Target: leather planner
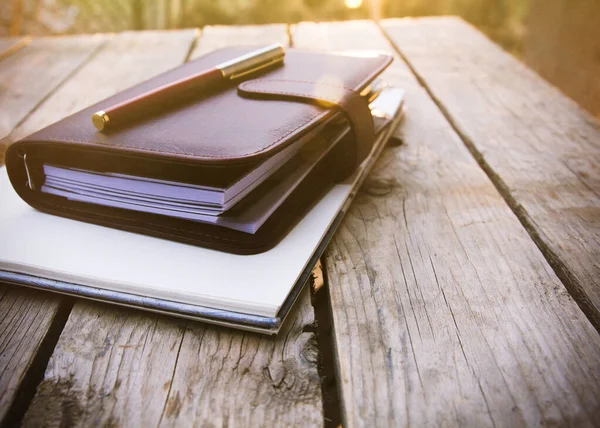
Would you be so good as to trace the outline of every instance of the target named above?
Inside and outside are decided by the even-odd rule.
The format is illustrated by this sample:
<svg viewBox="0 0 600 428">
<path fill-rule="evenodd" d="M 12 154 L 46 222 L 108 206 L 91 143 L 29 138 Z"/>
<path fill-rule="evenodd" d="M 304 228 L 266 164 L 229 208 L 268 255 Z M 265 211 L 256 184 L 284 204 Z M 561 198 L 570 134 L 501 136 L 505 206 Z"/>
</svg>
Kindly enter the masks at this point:
<svg viewBox="0 0 600 428">
<path fill-rule="evenodd" d="M 100 132 L 91 125 L 90 117 L 95 112 L 248 52 L 253 48 L 240 47 L 218 50 L 113 96 L 41 130 L 10 146 L 6 155 L 6 169 L 14 190 L 28 204 L 39 211 L 84 222 L 237 254 L 255 254 L 269 250 L 282 239 L 332 185 L 350 176 L 369 156 L 383 124 L 374 119 L 371 95 L 377 78 L 393 59 L 384 53 L 358 56 L 287 49 L 283 65 L 266 69 L 247 78 L 161 109 L 151 109 L 125 126 Z"/>
</svg>

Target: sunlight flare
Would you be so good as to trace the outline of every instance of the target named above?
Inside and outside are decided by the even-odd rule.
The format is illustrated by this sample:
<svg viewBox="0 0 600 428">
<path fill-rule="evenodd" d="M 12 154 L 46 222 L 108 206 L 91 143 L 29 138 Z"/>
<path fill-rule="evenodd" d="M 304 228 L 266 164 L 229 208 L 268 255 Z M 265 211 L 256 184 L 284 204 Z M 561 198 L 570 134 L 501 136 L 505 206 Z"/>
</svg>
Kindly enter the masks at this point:
<svg viewBox="0 0 600 428">
<path fill-rule="evenodd" d="M 345 4 L 348 8 L 353 9 L 360 8 L 358 7 L 362 6 L 363 1 L 361 0 L 345 0 Z"/>
</svg>

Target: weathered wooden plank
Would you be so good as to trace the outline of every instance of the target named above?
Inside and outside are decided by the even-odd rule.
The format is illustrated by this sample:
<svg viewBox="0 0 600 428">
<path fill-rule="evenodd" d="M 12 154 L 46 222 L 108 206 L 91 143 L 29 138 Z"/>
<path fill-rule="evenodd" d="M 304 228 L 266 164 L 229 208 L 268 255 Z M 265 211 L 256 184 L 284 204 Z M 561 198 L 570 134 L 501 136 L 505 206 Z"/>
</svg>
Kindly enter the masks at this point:
<svg viewBox="0 0 600 428">
<path fill-rule="evenodd" d="M 319 405 L 320 388 L 316 367 L 316 346 L 313 333 L 303 333 L 303 329 L 313 316 L 307 289 L 291 320 L 276 339 L 252 333 L 247 333 L 135 311 L 127 311 L 99 304 L 80 303 L 75 306 L 46 371 L 46 375 L 24 420 L 24 426 L 59 426 L 69 420 L 69 426 L 109 425 L 120 426 L 148 426 L 165 425 L 185 426 L 211 424 L 215 426 L 292 426 L 303 425 L 313 426 L 323 424 Z"/>
<path fill-rule="evenodd" d="M 325 261 L 330 290 L 334 339 L 344 426 L 456 426 L 594 425 L 600 416 L 600 336 L 579 309 L 528 234 L 428 95 L 400 59 L 384 74 L 388 80 L 407 89 L 407 115 L 400 132 L 404 145 L 387 148 L 347 215 L 328 250 Z M 357 22 L 300 25 L 291 33 L 294 46 L 345 49 L 369 48 L 391 51 L 391 46 L 374 23 Z M 443 70 L 446 65 L 430 57 L 431 63 Z M 423 41 L 420 48 L 426 52 L 432 45 Z M 458 93 L 465 93 L 459 86 L 452 87 Z"/>
<path fill-rule="evenodd" d="M 6 38 L 0 38 L 0 60 L 14 53 L 31 42 L 31 37 L 8 37 Z"/>
<path fill-rule="evenodd" d="M 89 37 L 45 38 L 36 40 L 19 50 L 15 48 L 15 39 L 12 45 L 4 44 L 6 49 L 12 50 L 10 56 L 5 54 L 0 66 L 0 112 L 0 167 L 3 158 L 5 138 L 13 129 L 15 125 L 21 121 L 50 93 L 67 78 L 95 52 L 106 38 L 105 36 L 87 36 Z M 59 310 L 59 301 L 57 297 L 0 284 L 0 421 L 4 420 L 15 400 L 23 381 L 31 369 L 31 365 Z"/>
<path fill-rule="evenodd" d="M 24 421 L 26 426 L 35 426 L 42 422 L 56 427 L 67 421 L 73 426 L 102 425 L 141 426 L 172 425 L 188 426 L 205 424 L 241 426 L 314 426 L 323 424 L 320 384 L 316 364 L 315 333 L 303 331 L 315 322 L 308 289 L 302 295 L 290 320 L 276 338 L 268 337 L 135 311 L 82 302 L 75 305 L 56 347 L 41 385 Z M 192 57 L 222 45 L 225 39 L 231 44 L 247 42 L 237 37 L 252 34 L 254 44 L 287 41 L 285 27 L 280 25 L 280 32 L 260 32 L 260 28 L 232 27 L 214 32 L 209 26 L 199 39 Z"/>
<path fill-rule="evenodd" d="M 100 99 L 178 64 L 184 60 L 195 35 L 193 30 L 164 34 L 155 33 L 122 34 L 115 37 L 88 63 L 79 70 L 57 90 L 45 99 L 32 115 L 27 118 L 12 135 L 23 136 Z M 61 299 L 53 295 L 30 292 L 19 288 L 2 285 L 0 289 L 3 297 L 0 301 L 0 314 L 4 315 L 0 332 L 0 342 L 2 346 L 0 393 L 0 421 L 5 415 L 13 401 L 14 397 L 57 313 Z M 71 58 L 62 51 L 67 49 L 73 56 L 86 42 L 85 37 L 47 39 L 35 47 L 37 56 L 26 58 L 38 60 L 27 64 L 37 68 L 37 76 L 41 75 L 40 69 L 49 58 Z M 17 94 L 22 91 L 21 86 L 13 87 L 13 83 L 18 85 L 27 84 L 23 79 L 11 80 L 7 93 Z M 18 109 L 20 105 L 17 95 L 12 95 L 16 102 L 5 100 L 6 110 L 11 111 L 14 104 Z M 91 36 L 90 43 L 98 44 L 97 37 Z M 119 63 L 119 68 L 110 68 Z M 56 47 L 51 41 L 57 41 Z M 46 47 L 49 53 L 43 52 Z M 35 81 L 27 83 L 35 85 Z"/>
<path fill-rule="evenodd" d="M 16 398 L 22 383 L 31 366 L 37 352 L 47 334 L 59 308 L 59 299 L 50 297 L 46 294 L 15 288 L 0 284 L 0 421 L 4 420 Z"/>
<path fill-rule="evenodd" d="M 34 40 L 27 46 L 4 58 L 0 63 L 0 82 L 2 82 L 0 93 L 0 160 L 1 165 L 5 149 L 10 139 L 9 135 L 18 124 L 46 97 L 88 59 L 102 44 L 106 40 L 106 36 L 87 36 L 60 38 L 43 38 Z"/>
<path fill-rule="evenodd" d="M 157 31 L 139 32 L 124 32 L 119 34 L 100 51 L 89 64 L 84 67 L 58 90 L 50 96 L 44 105 L 31 114 L 24 122 L 13 131 L 12 140 L 17 140 L 106 97 L 176 66 L 186 58 L 190 45 L 196 34 L 195 30 L 161 32 Z"/>
<path fill-rule="evenodd" d="M 458 131 L 527 228 L 571 293 L 599 330 L 600 322 L 600 123 L 522 64 L 493 44 L 474 28 L 456 18 L 388 21 L 383 26 L 446 113 Z"/>
</svg>

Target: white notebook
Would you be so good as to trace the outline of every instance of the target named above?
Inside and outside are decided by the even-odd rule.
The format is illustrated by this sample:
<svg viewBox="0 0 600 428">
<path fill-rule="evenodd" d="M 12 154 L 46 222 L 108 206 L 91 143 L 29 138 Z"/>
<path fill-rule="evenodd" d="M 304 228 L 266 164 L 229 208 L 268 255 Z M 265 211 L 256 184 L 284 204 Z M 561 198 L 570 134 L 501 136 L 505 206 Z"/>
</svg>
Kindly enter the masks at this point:
<svg viewBox="0 0 600 428">
<path fill-rule="evenodd" d="M 254 255 L 236 255 L 85 223 L 39 212 L 29 206 L 15 193 L 4 168 L 0 168 L 0 280 L 7 282 L 145 309 L 265 333 L 276 333 L 342 217 L 357 188 L 361 183 L 399 121 L 403 90 L 387 89 L 379 110 L 393 120 L 379 135 L 371 154 L 353 174 L 343 182 L 333 185 L 277 246 L 266 252 Z"/>
</svg>

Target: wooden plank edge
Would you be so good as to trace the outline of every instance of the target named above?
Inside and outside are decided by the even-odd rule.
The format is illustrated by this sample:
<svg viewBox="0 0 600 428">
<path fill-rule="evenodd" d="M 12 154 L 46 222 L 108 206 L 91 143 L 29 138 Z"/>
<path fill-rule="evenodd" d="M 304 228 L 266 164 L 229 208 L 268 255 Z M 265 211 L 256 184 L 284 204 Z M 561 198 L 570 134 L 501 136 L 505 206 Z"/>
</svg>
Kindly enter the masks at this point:
<svg viewBox="0 0 600 428">
<path fill-rule="evenodd" d="M 64 76 L 54 87 L 38 100 L 25 116 L 14 125 L 7 135 L 0 135 L 0 167 L 4 166 L 4 155 L 9 145 L 15 142 L 12 134 L 17 129 L 49 98 L 73 76 L 97 55 L 106 45 L 115 34 L 110 33 L 104 34 L 97 34 L 90 36 L 104 38 L 98 44 L 79 65 Z M 28 44 L 34 39 L 31 39 L 26 43 Z"/>
<path fill-rule="evenodd" d="M 428 262 L 426 258 L 420 263 L 424 263 L 424 269 L 420 269 L 415 273 L 413 269 L 412 274 L 416 281 L 417 276 L 424 277 L 428 281 L 422 281 L 423 285 L 427 285 L 427 283 L 437 284 L 451 317 L 446 324 L 451 330 L 453 324 L 456 328 L 457 334 L 455 339 L 453 339 L 455 355 L 459 355 L 459 361 L 462 355 L 465 361 L 461 362 L 461 369 L 466 369 L 471 372 L 465 372 L 460 373 L 457 371 L 454 379 L 457 379 L 458 390 L 454 394 L 447 397 L 451 400 L 455 400 L 462 406 L 461 399 L 465 400 L 463 409 L 467 409 L 463 412 L 462 416 L 466 415 L 474 421 L 477 420 L 478 423 L 483 425 L 490 424 L 495 424 L 494 419 L 492 419 L 493 414 L 489 405 L 487 393 L 491 393 L 491 395 L 498 395 L 497 400 L 499 397 L 498 403 L 492 408 L 497 418 L 499 409 L 505 408 L 501 412 L 500 416 L 506 419 L 502 420 L 510 421 L 512 419 L 519 420 L 519 415 L 526 415 L 529 419 L 522 418 L 520 423 L 529 420 L 530 424 L 535 425 L 535 420 L 529 415 L 535 415 L 535 408 L 532 407 L 534 411 L 528 413 L 528 404 L 524 401 L 516 402 L 518 406 L 510 407 L 510 405 L 506 406 L 502 400 L 506 398 L 510 400 L 513 396 L 510 390 L 507 391 L 504 396 L 500 396 L 498 391 L 496 388 L 501 389 L 506 385 L 502 385 L 502 381 L 495 381 L 492 376 L 488 374 L 488 368 L 491 368 L 495 372 L 495 376 L 499 371 L 501 373 L 498 366 L 494 367 L 487 364 L 495 361 L 495 356 L 503 353 L 492 349 L 488 349 L 486 357 L 489 363 L 483 363 L 471 359 L 471 355 L 477 355 L 478 351 L 476 346 L 473 346 L 474 341 L 470 337 L 477 337 L 474 335 L 468 334 L 469 340 L 465 341 L 461 340 L 458 324 L 461 328 L 462 332 L 464 327 L 469 333 L 479 333 L 475 329 L 469 328 L 473 324 L 469 322 L 465 322 L 465 319 L 469 317 L 469 313 L 463 309 L 462 310 L 465 315 L 458 322 L 455 320 L 456 312 L 456 307 L 460 308 L 460 305 L 455 306 L 454 303 L 458 302 L 459 304 L 462 302 L 470 303 L 466 296 L 460 294 L 460 288 L 454 288 L 454 296 L 449 295 L 447 301 L 444 292 L 439 283 L 451 285 L 444 291 L 452 291 L 452 284 L 461 284 L 462 277 L 458 279 L 452 275 L 448 275 L 444 278 L 440 276 L 440 279 L 437 278 L 441 271 L 437 271 L 430 255 Z M 352 380 L 352 375 L 349 375 L 347 371 L 345 374 L 343 368 L 339 368 L 339 361 L 338 364 L 338 368 L 342 372 L 340 378 L 341 383 L 351 382 L 363 384 L 362 390 L 353 397 L 348 398 L 343 396 L 344 390 L 341 391 L 345 404 L 344 409 L 344 413 L 345 417 L 349 412 L 361 416 L 352 420 L 347 419 L 344 421 L 344 425 L 355 426 L 353 425 L 359 426 L 362 424 L 373 424 L 373 421 L 364 422 L 364 418 L 370 416 L 374 416 L 378 418 L 386 417 L 386 415 L 396 416 L 405 414 L 409 415 L 418 414 L 413 410 L 420 410 L 416 407 L 422 406 L 422 414 L 431 416 L 434 418 L 437 416 L 431 413 L 431 409 L 437 404 L 431 402 L 427 403 L 427 396 L 419 397 L 415 397 L 416 399 L 411 403 L 410 408 L 407 404 L 406 413 L 403 413 L 404 408 L 399 400 L 392 396 L 398 391 L 398 395 L 402 396 L 401 388 L 397 388 L 396 384 L 396 389 L 391 391 L 386 391 L 385 388 L 386 379 L 380 375 L 376 382 L 365 381 L 362 377 L 363 373 L 368 372 L 368 369 L 363 369 L 364 365 L 357 370 L 357 365 L 355 360 L 353 360 L 351 366 L 354 366 L 353 372 L 356 373 L 357 380 Z M 395 370 L 389 374 L 397 376 L 397 380 L 400 384 L 404 379 L 407 383 L 408 388 L 407 389 L 409 395 L 417 395 L 417 391 L 421 388 L 424 392 L 428 386 L 426 381 L 423 385 L 421 379 L 421 375 L 418 370 L 411 372 L 411 359 L 409 353 L 409 358 L 395 361 L 400 361 L 400 364 L 395 364 L 394 366 L 394 359 L 390 357 L 390 352 L 398 354 L 398 349 L 393 349 L 390 347 L 377 350 L 377 346 L 374 346 L 370 349 L 371 355 L 374 355 L 373 359 L 377 361 L 375 366 L 379 365 L 379 369 L 384 364 Z M 477 171 L 476 175 L 486 179 L 482 180 L 488 184 L 485 186 L 491 188 L 490 197 L 492 192 L 499 201 L 498 207 L 502 207 L 501 210 L 506 211 L 507 216 L 503 217 L 499 217 L 499 219 L 505 218 L 507 219 L 511 219 L 514 230 L 520 238 L 525 238 L 520 242 L 524 242 L 527 250 L 532 252 L 530 253 L 536 257 L 532 261 L 541 263 L 537 266 L 544 267 L 547 263 L 535 246 L 531 245 L 530 238 L 526 232 L 522 230 L 520 224 L 513 221 L 515 220 L 512 216 L 512 212 L 507 209 L 501 199 L 495 193 L 493 187 L 490 187 L 486 176 L 482 175 L 478 165 L 472 162 L 470 153 L 467 153 L 462 146 L 463 144 L 461 140 L 453 135 L 452 140 L 456 141 L 456 150 L 464 154 L 464 159 L 469 165 L 474 172 Z M 580 341 L 581 347 L 583 348 L 592 343 L 597 344 L 597 337 L 596 332 L 579 311 L 579 308 L 573 304 L 574 302 L 570 301 L 570 296 L 560 287 L 560 283 L 556 277 L 555 282 L 558 285 L 552 289 L 549 293 L 552 299 L 559 298 L 567 301 L 562 303 L 568 303 L 569 309 L 574 316 L 573 318 L 581 322 L 581 331 L 585 330 L 588 340 L 584 340 Z M 365 284 L 368 288 L 369 283 L 374 283 L 379 277 L 379 272 L 375 271 L 371 272 L 368 268 L 358 265 L 356 261 L 354 260 L 347 263 L 350 264 L 346 272 L 341 271 L 338 275 L 339 277 L 337 281 L 335 277 L 332 276 L 333 281 L 338 286 L 332 289 L 332 297 L 338 296 L 338 302 L 340 298 L 340 290 L 346 289 L 338 283 L 340 282 L 339 278 L 348 277 L 356 275 L 357 277 L 362 276 L 362 278 L 358 278 L 358 284 Z M 364 317 L 354 317 L 360 320 L 353 325 L 350 337 L 357 337 L 360 332 L 362 328 L 364 337 L 366 338 L 362 344 L 364 348 L 359 345 L 354 345 L 354 341 L 350 341 L 353 346 L 353 349 L 362 349 L 369 350 L 370 343 L 374 343 L 374 338 L 378 333 L 377 329 L 373 329 L 365 322 Z M 471 390 L 476 392 L 477 390 L 481 390 L 481 398 L 477 404 L 478 408 L 482 411 L 473 410 L 469 410 L 469 406 L 473 409 L 478 409 L 474 406 L 475 400 L 471 400 L 475 395 L 468 396 L 463 394 L 460 390 L 463 379 L 470 377 L 464 375 L 469 374 L 474 382 L 471 385 Z M 420 318 L 429 322 L 425 324 L 420 324 L 426 326 L 423 330 L 424 335 L 429 333 L 433 337 L 439 333 L 440 329 L 434 329 L 428 316 L 424 318 L 421 309 L 423 307 L 422 303 L 416 304 L 414 310 L 411 302 L 411 312 L 417 313 L 421 312 Z M 554 403 L 549 400 L 543 403 L 543 406 L 539 408 L 544 419 L 539 419 L 540 423 L 544 423 L 545 420 L 556 421 L 555 416 L 551 412 L 556 410 L 551 408 Z M 345 255 L 344 251 L 336 251 L 335 245 L 329 255 L 327 260 L 332 264 L 335 265 L 339 256 L 340 263 L 343 264 L 345 259 Z M 420 342 L 421 333 L 419 333 L 419 340 L 414 343 L 421 346 L 421 355 L 414 355 L 415 354 L 412 340 L 409 340 L 410 348 L 405 342 L 403 345 L 405 349 L 413 349 L 412 353 L 415 357 L 414 363 L 414 367 L 417 367 L 418 356 L 427 357 L 423 360 L 427 360 L 428 355 L 424 355 L 422 352 L 427 349 L 422 346 L 423 345 L 417 342 Z M 528 392 L 528 386 L 536 383 L 534 378 L 530 378 L 529 380 L 516 382 L 521 394 L 525 393 L 528 398 L 532 392 Z M 531 359 L 525 355 L 529 351 L 521 352 L 519 347 L 515 347 L 511 349 L 514 349 L 518 351 L 514 356 L 517 362 L 521 361 L 526 365 L 530 364 Z M 386 409 L 383 407 L 383 411 L 377 411 L 382 409 L 378 403 L 384 402 L 386 399 L 390 399 L 390 402 L 399 404 L 396 412 L 396 407 L 391 407 L 391 411 L 387 414 L 385 413 Z M 436 111 L 437 107 L 429 102 L 430 97 L 426 103 L 430 105 L 429 109 L 446 124 L 445 128 L 449 130 L 448 134 L 450 135 L 452 131 L 451 127 L 447 126 L 446 120 L 443 116 L 439 115 L 439 111 Z M 363 301 L 368 303 L 373 311 L 372 313 L 375 314 L 375 311 L 381 308 L 371 302 L 372 298 L 378 297 L 376 293 L 377 289 L 375 289 L 372 295 L 367 296 Z M 539 397 L 540 399 L 544 397 L 545 393 L 544 389 L 550 389 L 542 386 L 540 389 L 536 389 L 533 393 L 535 398 Z M 445 404 L 449 404 L 444 411 L 443 415 L 447 415 L 452 416 L 452 410 L 457 413 L 456 407 L 452 408 L 451 403 L 443 403 Z M 397 330 L 390 331 L 386 330 L 385 333 L 388 337 L 392 337 L 388 343 L 392 340 L 398 340 Z M 398 189 L 403 187 L 401 184 L 397 183 L 396 184 L 393 179 L 385 186 L 393 190 L 394 188 Z M 419 92 L 428 97 L 430 96 L 421 88 L 420 89 L 417 80 L 409 86 L 414 86 L 413 90 L 418 89 Z M 447 420 L 452 424 L 464 424 L 471 419 L 458 419 L 452 420 Z M 490 337 L 489 332 L 495 327 L 487 328 L 487 331 L 485 335 L 478 334 L 479 340 Z M 431 301 L 435 301 L 441 295 L 433 293 L 430 293 L 427 299 Z M 379 261 L 371 255 L 369 260 L 364 263 L 375 264 L 376 268 Z M 437 367 L 434 367 L 427 376 L 431 379 L 435 379 L 435 373 L 437 373 Z M 360 302 L 355 305 L 349 304 L 350 312 L 356 307 L 357 312 L 361 311 Z M 529 343 L 536 345 L 540 344 L 540 340 L 530 336 Z M 477 368 L 478 364 L 482 370 L 477 373 L 474 371 L 470 371 L 473 364 L 474 361 Z M 507 343 L 513 342 L 514 337 L 505 334 L 504 337 Z M 587 379 L 588 382 L 597 376 L 590 377 L 589 373 L 585 373 L 585 376 L 581 376 L 582 379 Z M 597 363 L 597 359 L 594 355 L 599 355 L 596 353 L 594 354 L 588 354 L 590 360 Z M 373 196 L 381 196 L 380 187 L 379 183 L 377 183 L 377 187 L 378 191 L 373 193 Z M 372 214 L 373 219 L 381 219 L 380 213 L 376 211 Z M 339 356 L 343 356 L 344 349 L 342 347 L 337 349 L 338 353 L 338 361 L 340 360 Z M 553 272 L 548 268 L 542 270 L 542 275 L 546 273 L 552 273 L 549 277 L 553 276 Z M 549 353 L 550 357 L 546 360 L 553 362 L 557 362 L 558 359 L 555 360 L 553 354 Z M 410 257 L 410 252 L 407 247 L 408 258 L 411 268 L 413 263 Z M 464 225 L 469 226 L 480 223 L 485 225 L 485 221 L 479 222 L 475 222 Z M 357 406 L 355 402 L 364 402 L 369 404 L 363 406 Z M 388 264 L 385 266 L 381 266 L 382 273 L 386 273 Z M 421 121 L 422 128 L 428 127 L 429 123 Z M 411 169 L 410 162 L 412 160 L 405 159 L 404 161 L 409 164 L 406 168 Z M 406 226 L 406 229 L 409 229 L 409 225 L 406 219 L 406 214 L 404 214 L 404 218 Z M 405 367 L 408 367 L 408 374 L 413 376 L 407 376 L 406 373 L 400 373 L 401 371 L 406 370 Z M 412 324 L 413 320 L 406 320 L 403 322 L 407 325 Z M 514 310 L 518 313 L 520 310 L 517 305 L 513 305 Z M 417 212 L 421 214 L 426 213 L 428 209 L 423 209 Z M 506 320 L 507 319 L 507 315 L 503 314 L 498 318 Z M 399 213 L 405 207 L 396 205 Z M 439 348 L 438 350 L 432 349 L 437 352 L 427 353 L 433 355 L 440 352 Z M 376 327 L 377 325 L 377 319 L 374 314 L 373 319 Z M 429 421 L 435 421 L 439 424 L 441 419 L 431 419 Z M 522 328 L 524 323 L 517 323 L 514 324 Z M 430 125 L 432 125 L 432 129 L 436 130 L 437 128 L 435 123 Z M 417 296 L 418 301 L 420 302 L 425 298 Z M 341 324 L 347 324 L 343 321 L 338 321 L 338 326 Z M 550 408 L 550 412 L 546 413 L 546 405 Z M 543 374 L 543 376 L 548 376 L 546 380 L 552 380 L 547 374 Z M 370 358 L 368 356 L 363 359 L 368 362 Z M 562 394 L 560 400 L 556 400 L 564 403 Z M 405 340 L 408 338 L 404 335 L 400 338 Z M 535 367 L 535 361 L 531 362 L 531 366 Z M 404 282 L 407 286 L 409 285 L 405 277 Z M 465 242 L 463 237 L 459 238 L 461 242 Z M 369 293 L 370 289 L 366 288 L 365 293 Z M 437 406 L 444 401 L 438 400 Z M 567 368 L 564 366 L 561 368 L 567 372 Z M 332 266 L 327 266 L 331 273 Z M 343 311 L 336 311 L 338 316 Z M 334 333 L 339 337 L 339 330 Z M 552 385 L 554 390 L 557 390 L 556 385 Z M 414 147 L 414 145 L 409 143 L 408 147 Z M 430 332 L 425 331 L 429 325 Z M 473 264 L 471 269 L 471 271 L 476 268 Z M 570 317 L 565 317 L 564 320 L 570 320 Z M 577 415 L 575 417 L 585 417 L 585 413 L 583 416 Z M 514 279 L 507 275 L 508 280 Z M 436 227 L 436 224 L 431 224 L 431 227 Z M 381 319 L 384 320 L 386 317 L 382 315 Z M 353 230 L 360 230 L 358 226 Z M 348 285 L 347 281 L 341 285 Z M 527 376 L 527 372 L 523 372 L 523 375 Z M 410 294 L 407 294 L 408 299 L 410 300 Z M 493 274 L 496 272 L 492 271 L 487 271 Z M 354 272 L 354 270 L 361 271 L 358 273 Z M 500 307 L 503 307 L 502 302 L 500 302 Z M 415 101 L 415 107 L 419 103 Z M 415 133 L 415 127 L 411 132 Z M 452 186 L 448 189 L 452 192 Z M 371 193 L 365 189 L 365 193 Z M 402 196 L 401 190 L 398 196 Z M 407 274 L 410 280 L 410 272 Z M 393 302 L 389 305 L 393 308 Z M 375 355 L 375 351 L 381 351 Z M 477 374 L 483 374 L 483 376 L 477 376 Z M 597 384 L 590 386 L 595 388 Z M 490 419 L 484 419 L 489 415 Z M 368 351 L 363 354 L 369 355 Z M 426 97 L 421 97 L 424 99 L 418 101 L 423 101 Z M 590 372 L 597 372 L 594 370 L 590 370 Z M 434 321 L 441 322 L 434 318 Z M 431 383 L 428 388 L 431 390 Z M 349 231 L 351 236 L 353 231 Z M 512 284 L 514 287 L 516 280 Z M 465 248 L 464 250 L 465 254 L 467 251 Z M 497 298 L 502 296 L 496 295 Z M 368 213 L 365 217 L 369 217 Z M 401 219 L 399 223 L 403 223 Z M 427 230 L 426 226 L 423 230 Z M 343 228 L 341 231 L 343 236 Z M 453 234 L 457 234 L 455 230 Z M 444 251 L 443 247 L 440 251 Z M 469 251 L 472 253 L 477 251 Z M 482 283 L 480 279 L 478 283 Z M 542 289 L 542 293 L 546 291 Z M 405 312 L 403 308 L 401 312 Z M 509 320 L 509 324 L 513 322 Z M 509 367 L 504 365 L 501 367 Z M 381 373 L 380 369 L 377 373 Z M 385 394 L 389 392 L 389 396 Z M 377 29 L 378 33 L 381 30 Z M 356 217 L 363 217 L 360 215 Z M 489 276 L 493 278 L 494 275 Z M 546 285 L 542 283 L 541 286 Z M 430 288 L 435 288 L 435 284 L 434 286 Z M 429 290 L 430 292 L 436 290 Z M 384 38 L 382 34 L 381 38 Z M 417 165 L 411 165 L 415 167 Z M 470 232 L 466 232 L 467 235 Z M 345 297 L 341 297 L 342 300 Z M 510 302 L 513 304 L 516 302 Z M 359 353 L 361 352 L 357 351 L 355 352 Z M 492 358 L 489 358 L 490 354 Z M 447 358 L 445 355 L 443 358 Z M 455 366 L 457 360 L 455 360 Z M 449 385 L 452 382 L 448 382 Z M 377 409 L 374 412 L 373 409 Z M 401 418 L 400 421 L 404 421 Z M 568 421 L 570 419 L 564 419 Z M 492 326 L 491 322 L 489 325 Z M 348 360 L 347 356 L 345 359 Z M 434 251 L 434 256 L 436 256 Z M 458 272 L 460 275 L 460 270 Z M 588 395 L 588 400 L 590 395 Z"/>
<path fill-rule="evenodd" d="M 395 51 L 406 64 L 414 75 L 420 84 L 426 91 L 479 165 L 489 178 L 498 192 L 515 215 L 541 252 L 548 263 L 574 300 L 596 330 L 600 333 L 600 309 L 595 306 L 578 282 L 577 277 L 573 271 L 562 261 L 560 257 L 544 239 L 536 228 L 535 223 L 529 214 L 512 194 L 509 187 L 501 177 L 486 160 L 484 154 L 479 150 L 474 142 L 458 125 L 449 110 L 435 93 L 422 75 L 416 68 L 393 39 L 382 26 L 380 22 L 375 22 L 384 36 L 393 47 Z M 440 17 L 440 19 L 456 19 L 480 32 L 476 27 L 459 17 L 454 16 Z M 568 97 L 558 88 L 548 81 L 548 84 Z M 480 33 L 486 38 L 486 34 Z"/>
<path fill-rule="evenodd" d="M 42 382 L 47 365 L 59 339 L 61 333 L 67 321 L 74 303 L 73 298 L 65 297 L 47 296 L 48 299 L 57 299 L 57 304 L 52 312 L 44 315 L 50 318 L 47 329 L 42 333 L 43 337 L 34 353 L 28 363 L 28 368 L 23 374 L 20 384 L 13 395 L 12 400 L 8 406 L 4 415 L 0 415 L 0 426 L 12 427 L 20 426 L 24 416 L 37 391 L 38 385 Z M 48 294 L 44 292 L 33 291 L 36 293 Z"/>
<path fill-rule="evenodd" d="M 10 46 L 1 51 L 0 52 L 0 61 L 16 52 L 25 46 L 27 46 L 32 41 L 32 37 L 28 36 L 25 36 L 25 37 L 18 39 Z"/>
<path fill-rule="evenodd" d="M 8 397 L 11 402 L 8 406 L 5 414 L 0 414 L 0 426 L 15 426 L 19 425 L 36 393 L 37 388 L 43 379 L 45 370 L 63 329 L 66 324 L 74 304 L 74 299 L 66 296 L 23 289 L 19 286 L 2 284 L 0 286 L 10 288 L 12 292 L 26 296 L 30 293 L 40 293 L 44 298 L 55 302 L 55 306 L 47 313 L 41 314 L 43 321 L 48 327 L 42 334 L 42 338 L 27 363 L 27 368 L 22 375 L 20 384 L 12 397 Z M 44 97 L 40 98 L 32 109 L 13 129 L 19 126 L 49 98 L 57 91 L 74 75 L 87 65 L 117 34 L 111 33 L 93 36 L 105 38 L 90 53 L 85 60 L 70 72 L 50 91 Z M 7 139 L 0 140 L 0 168 L 3 164 L 3 142 L 11 142 Z M 196 34 L 188 50 L 188 57 L 199 35 L 199 30 L 196 30 Z"/>
</svg>

